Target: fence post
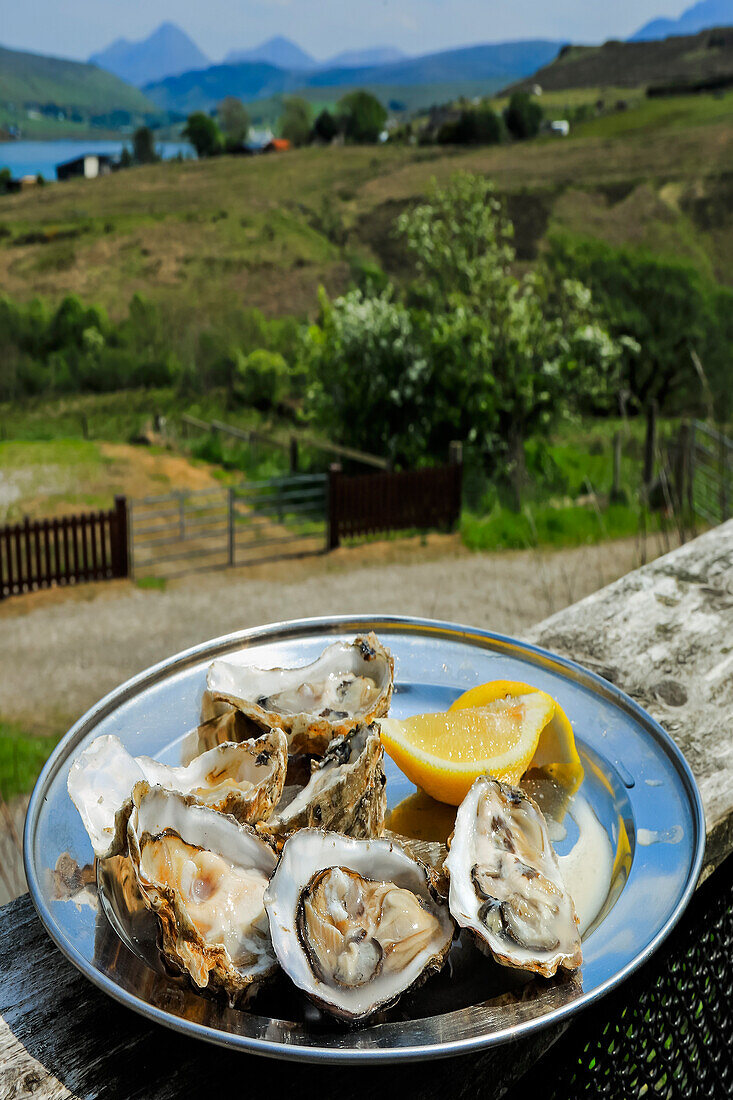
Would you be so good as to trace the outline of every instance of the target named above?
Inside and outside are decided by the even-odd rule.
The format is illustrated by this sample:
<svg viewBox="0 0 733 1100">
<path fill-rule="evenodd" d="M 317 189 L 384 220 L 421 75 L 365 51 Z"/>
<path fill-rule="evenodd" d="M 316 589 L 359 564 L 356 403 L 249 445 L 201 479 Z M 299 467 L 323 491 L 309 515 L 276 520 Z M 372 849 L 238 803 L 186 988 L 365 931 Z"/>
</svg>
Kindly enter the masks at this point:
<svg viewBox="0 0 733 1100">
<path fill-rule="evenodd" d="M 335 550 L 340 546 L 338 489 L 342 470 L 341 463 L 334 463 L 329 466 L 328 485 L 328 513 L 327 550 Z"/>
<path fill-rule="evenodd" d="M 719 443 L 720 486 L 721 522 L 725 522 L 729 517 L 729 507 L 727 481 L 728 456 L 725 436 L 721 432 Z"/>
<path fill-rule="evenodd" d="M 657 402 L 653 398 L 647 407 L 646 418 L 646 430 L 644 454 L 643 484 L 647 492 L 653 480 L 654 466 L 654 459 L 656 451 L 656 436 Z"/>
<path fill-rule="evenodd" d="M 128 514 L 126 496 L 115 495 L 111 542 L 112 572 L 113 577 L 127 577 L 129 573 Z"/>
<path fill-rule="evenodd" d="M 614 433 L 613 442 L 613 470 L 612 485 L 610 497 L 611 503 L 622 501 L 621 478 L 622 446 L 622 433 L 618 431 Z"/>
<path fill-rule="evenodd" d="M 179 540 L 185 540 L 185 492 L 180 490 L 178 494 L 179 514 Z"/>
<path fill-rule="evenodd" d="M 463 446 L 462 441 L 454 441 L 449 442 L 448 461 L 450 465 L 455 465 L 462 464 L 463 460 Z"/>
<path fill-rule="evenodd" d="M 234 509 L 235 491 L 233 487 L 229 487 L 228 492 L 228 564 L 231 568 L 235 563 L 235 532 L 234 523 L 235 513 Z"/>
</svg>

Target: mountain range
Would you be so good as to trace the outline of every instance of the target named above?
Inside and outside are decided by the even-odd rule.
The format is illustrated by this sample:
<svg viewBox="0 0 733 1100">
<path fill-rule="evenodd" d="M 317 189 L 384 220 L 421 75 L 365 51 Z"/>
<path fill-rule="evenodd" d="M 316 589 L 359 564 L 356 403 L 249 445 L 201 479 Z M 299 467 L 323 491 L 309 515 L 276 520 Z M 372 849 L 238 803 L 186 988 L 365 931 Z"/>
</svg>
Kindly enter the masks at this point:
<svg viewBox="0 0 733 1100">
<path fill-rule="evenodd" d="M 682 36 L 695 34 L 706 29 L 733 25 L 733 0 L 700 0 L 691 7 L 684 11 L 678 19 L 658 18 L 647 23 L 631 37 L 629 41 L 646 41 L 663 39 L 669 36 Z"/>
<path fill-rule="evenodd" d="M 179 74 L 187 70 L 205 68 L 211 62 L 186 33 L 173 23 L 165 21 L 145 40 L 136 41 L 120 38 L 101 51 L 90 56 L 89 62 L 138 87 L 167 75 Z"/>
<path fill-rule="evenodd" d="M 304 89 L 361 87 L 410 87 L 467 82 L 484 82 L 488 91 L 528 75 L 554 58 L 564 43 L 555 41 L 538 40 L 490 44 L 440 52 L 416 58 L 405 58 L 385 64 L 354 67 L 346 65 L 308 71 L 284 69 L 262 61 L 247 61 L 236 64 L 215 65 L 203 70 L 188 72 L 146 85 L 145 94 L 161 109 L 184 113 L 197 109 L 212 109 L 226 96 L 232 95 L 248 101 Z"/>
<path fill-rule="evenodd" d="M 319 62 L 295 43 L 281 35 L 270 39 L 253 49 L 230 51 L 223 60 L 225 64 L 261 61 L 282 69 L 309 71 L 341 67 L 354 68 L 379 65 L 400 60 L 407 57 L 402 51 L 393 47 L 378 47 L 341 52 L 325 61 Z"/>
</svg>

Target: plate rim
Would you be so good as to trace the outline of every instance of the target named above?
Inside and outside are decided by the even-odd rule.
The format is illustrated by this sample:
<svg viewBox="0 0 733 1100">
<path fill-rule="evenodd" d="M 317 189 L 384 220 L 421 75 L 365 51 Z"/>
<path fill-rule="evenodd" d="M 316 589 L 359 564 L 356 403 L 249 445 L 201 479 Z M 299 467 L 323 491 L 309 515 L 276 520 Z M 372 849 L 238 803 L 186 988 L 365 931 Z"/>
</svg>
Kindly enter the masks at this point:
<svg viewBox="0 0 733 1100">
<path fill-rule="evenodd" d="M 457 1056 L 496 1046 L 548 1028 L 593 1005 L 643 965 L 669 935 L 684 912 L 696 888 L 703 862 L 706 842 L 705 812 L 699 788 L 686 758 L 669 733 L 645 709 L 619 687 L 578 662 L 521 639 L 485 629 L 447 621 L 374 612 L 301 618 L 266 624 L 221 635 L 185 649 L 149 666 L 114 688 L 78 718 L 56 746 L 37 779 L 29 801 L 23 835 L 23 859 L 29 891 L 40 922 L 62 955 L 100 990 L 143 1017 L 184 1034 L 192 1035 L 220 1046 L 283 1060 L 320 1063 L 382 1063 Z M 67 937 L 61 934 L 43 895 L 33 856 L 33 841 L 43 809 L 45 787 L 66 761 L 77 740 L 124 701 L 160 680 L 166 672 L 181 670 L 235 644 L 262 643 L 320 632 L 324 635 L 381 628 L 411 632 L 425 636 L 434 632 L 464 644 L 481 643 L 481 648 L 490 648 L 492 643 L 530 656 L 535 664 L 549 664 L 567 677 L 600 693 L 632 715 L 659 742 L 674 764 L 687 796 L 695 834 L 685 885 L 669 918 L 627 964 L 589 992 L 538 1017 L 483 1034 L 456 1039 L 395 1047 L 353 1048 L 325 1046 L 299 1046 L 224 1031 L 168 1013 L 117 984 L 84 957 Z"/>
</svg>

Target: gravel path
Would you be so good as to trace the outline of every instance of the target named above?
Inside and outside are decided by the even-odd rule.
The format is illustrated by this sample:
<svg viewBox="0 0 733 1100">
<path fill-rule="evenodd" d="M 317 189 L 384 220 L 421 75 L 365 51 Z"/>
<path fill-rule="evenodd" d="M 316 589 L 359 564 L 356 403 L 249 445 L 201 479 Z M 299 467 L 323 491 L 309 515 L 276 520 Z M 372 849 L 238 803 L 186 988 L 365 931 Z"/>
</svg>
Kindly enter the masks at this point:
<svg viewBox="0 0 733 1100">
<path fill-rule="evenodd" d="M 397 613 L 451 620 L 517 635 L 534 623 L 619 577 L 639 564 L 639 548 L 633 540 L 555 552 L 530 551 L 499 554 L 468 554 L 454 542 L 381 550 L 381 555 L 401 555 L 408 560 L 374 561 L 353 567 L 366 556 L 347 549 L 325 558 L 279 565 L 268 570 L 209 573 L 180 579 L 164 591 L 142 590 L 128 583 L 81 586 L 70 598 L 59 592 L 7 602 L 0 612 L 0 717 L 22 723 L 27 729 L 60 731 L 108 690 L 149 665 L 187 647 L 227 632 L 275 621 L 317 615 L 365 612 Z M 650 558 L 663 547 L 646 547 Z"/>
</svg>

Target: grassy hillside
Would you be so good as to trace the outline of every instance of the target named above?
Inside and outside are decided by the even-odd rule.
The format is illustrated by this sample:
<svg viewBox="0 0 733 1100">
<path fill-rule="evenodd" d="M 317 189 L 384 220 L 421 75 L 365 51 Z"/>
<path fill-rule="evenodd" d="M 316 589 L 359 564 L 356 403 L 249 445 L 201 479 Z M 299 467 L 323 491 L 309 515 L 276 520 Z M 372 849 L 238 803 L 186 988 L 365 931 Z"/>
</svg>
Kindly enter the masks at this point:
<svg viewBox="0 0 733 1100">
<path fill-rule="evenodd" d="M 0 46 L 0 104 L 28 105 L 53 103 L 60 107 L 80 109 L 86 113 L 99 114 L 119 110 L 141 113 L 153 112 L 155 108 L 141 91 L 93 65 L 7 49 Z"/>
<path fill-rule="evenodd" d="M 613 134 L 615 113 L 577 126 L 579 136 L 468 150 L 395 146 L 306 149 L 275 157 L 229 158 L 137 168 L 93 182 L 80 181 L 0 198 L 0 285 L 8 296 L 25 301 L 39 294 L 55 301 L 68 292 L 105 306 L 115 317 L 125 313 L 131 296 L 138 291 L 161 303 L 177 340 L 188 341 L 203 326 L 235 309 L 254 305 L 270 315 L 313 315 L 320 283 L 334 293 L 348 285 L 370 261 L 399 276 L 406 261 L 393 237 L 394 216 L 423 193 L 432 176 L 444 180 L 460 168 L 492 176 L 506 196 L 515 222 L 520 259 L 532 259 L 550 231 L 560 228 L 601 238 L 615 245 L 644 246 L 663 256 L 691 260 L 702 273 L 733 284 L 733 125 L 733 96 L 706 100 L 712 110 L 730 112 L 703 125 L 680 125 L 673 131 L 649 118 L 647 101 L 620 114 L 627 132 Z M 675 110 L 676 99 L 653 104 Z"/>
<path fill-rule="evenodd" d="M 733 78 L 733 28 L 721 28 L 686 37 L 673 37 L 659 41 L 630 42 L 610 41 L 599 47 L 572 46 L 564 48 L 556 60 L 514 86 L 524 88 L 538 82 L 544 90 L 613 86 L 630 87 L 677 84 L 690 84 L 714 78 Z"/>
</svg>

